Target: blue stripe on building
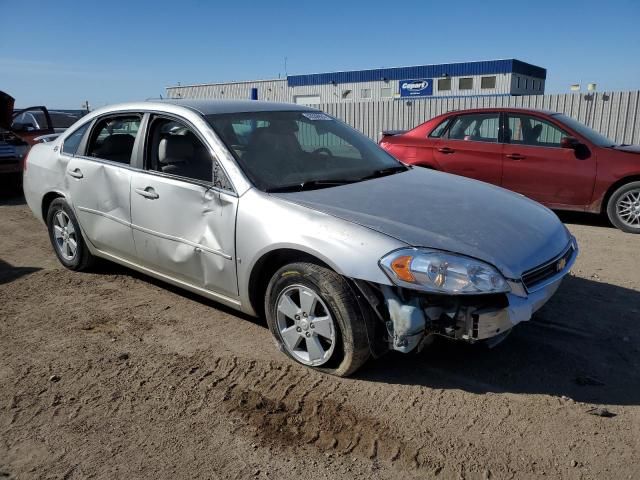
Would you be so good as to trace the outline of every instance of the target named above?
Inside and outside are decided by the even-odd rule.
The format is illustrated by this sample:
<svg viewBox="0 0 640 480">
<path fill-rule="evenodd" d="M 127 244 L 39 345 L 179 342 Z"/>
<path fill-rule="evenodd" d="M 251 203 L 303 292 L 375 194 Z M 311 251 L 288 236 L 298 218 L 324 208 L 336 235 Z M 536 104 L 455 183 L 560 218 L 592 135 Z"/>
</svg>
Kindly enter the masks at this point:
<svg viewBox="0 0 640 480">
<path fill-rule="evenodd" d="M 346 83 L 400 80 L 414 78 L 434 78 L 447 76 L 454 77 L 477 75 L 485 75 L 507 73 L 515 73 L 546 80 L 546 69 L 516 59 L 498 60 L 405 67 L 387 68 L 364 70 L 287 76 L 287 82 L 290 87 Z"/>
</svg>

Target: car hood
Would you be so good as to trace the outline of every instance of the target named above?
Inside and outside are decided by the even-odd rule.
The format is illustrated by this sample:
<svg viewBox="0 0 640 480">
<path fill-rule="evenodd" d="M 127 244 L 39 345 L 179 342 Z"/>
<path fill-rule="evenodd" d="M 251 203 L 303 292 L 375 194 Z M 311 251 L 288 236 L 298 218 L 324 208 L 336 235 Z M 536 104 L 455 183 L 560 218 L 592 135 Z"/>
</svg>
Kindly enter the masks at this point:
<svg viewBox="0 0 640 480">
<path fill-rule="evenodd" d="M 623 152 L 630 153 L 640 154 L 640 146 L 638 145 L 619 145 L 621 146 L 617 146 L 611 147 L 612 149 Z"/>
<path fill-rule="evenodd" d="M 14 98 L 2 91 L 0 91 L 0 129 L 10 130 L 12 122 L 13 111 L 14 105 Z"/>
<path fill-rule="evenodd" d="M 369 228 L 397 239 L 411 246 L 427 247 L 466 255 L 485 261 L 497 267 L 507 278 L 518 279 L 523 272 L 548 261 L 562 252 L 571 239 L 570 234 L 554 213 L 545 207 L 518 194 L 475 180 L 420 168 L 414 168 L 406 172 L 371 180 L 330 188 L 288 193 L 272 193 L 277 197 Z"/>
</svg>

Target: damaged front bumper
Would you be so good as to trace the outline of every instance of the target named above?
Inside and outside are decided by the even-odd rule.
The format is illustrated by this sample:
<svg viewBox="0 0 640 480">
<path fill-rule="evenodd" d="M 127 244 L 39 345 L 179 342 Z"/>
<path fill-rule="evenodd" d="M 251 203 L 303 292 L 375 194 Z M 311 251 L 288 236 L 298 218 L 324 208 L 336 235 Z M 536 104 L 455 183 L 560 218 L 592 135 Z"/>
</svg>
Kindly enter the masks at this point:
<svg viewBox="0 0 640 480">
<path fill-rule="evenodd" d="M 500 294 L 468 296 L 442 295 L 426 295 L 422 292 L 386 286 L 380 286 L 386 309 L 383 319 L 386 327 L 389 348 L 406 353 L 423 347 L 434 334 L 472 343 L 482 341 L 500 340 L 518 323 L 529 320 L 555 293 L 575 261 L 578 253 L 577 245 L 573 243 L 570 248 L 546 265 L 554 265 L 554 272 L 543 280 L 528 288 L 523 280 L 509 280 L 510 293 Z"/>
</svg>

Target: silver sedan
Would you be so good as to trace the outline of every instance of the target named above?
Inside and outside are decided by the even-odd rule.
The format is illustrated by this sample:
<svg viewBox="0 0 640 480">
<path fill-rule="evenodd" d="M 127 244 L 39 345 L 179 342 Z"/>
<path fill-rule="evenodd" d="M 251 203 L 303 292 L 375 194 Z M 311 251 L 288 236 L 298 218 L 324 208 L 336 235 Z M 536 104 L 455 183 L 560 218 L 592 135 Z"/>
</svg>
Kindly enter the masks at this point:
<svg viewBox="0 0 640 480">
<path fill-rule="evenodd" d="M 104 108 L 85 116 L 56 140 L 32 148 L 25 166 L 24 188 L 27 201 L 34 214 L 46 223 L 55 253 L 63 265 L 73 270 L 89 269 L 95 257 L 111 260 L 255 316 L 264 316 L 281 350 L 298 363 L 337 375 L 350 375 L 371 356 L 377 357 L 390 350 L 405 352 L 422 349 L 435 335 L 468 342 L 500 342 L 518 322 L 526 321 L 553 295 L 578 254 L 576 241 L 550 210 L 519 195 L 480 182 L 401 164 L 353 128 L 317 110 L 295 105 L 250 101 L 170 101 L 125 104 Z"/>
</svg>

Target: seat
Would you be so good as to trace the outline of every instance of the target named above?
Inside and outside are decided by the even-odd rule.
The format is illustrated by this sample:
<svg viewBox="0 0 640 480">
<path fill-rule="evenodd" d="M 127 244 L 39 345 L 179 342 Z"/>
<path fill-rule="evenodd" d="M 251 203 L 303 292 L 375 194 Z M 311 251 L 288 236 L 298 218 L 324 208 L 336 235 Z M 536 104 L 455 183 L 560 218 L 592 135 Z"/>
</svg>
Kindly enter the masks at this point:
<svg viewBox="0 0 640 480">
<path fill-rule="evenodd" d="M 539 138 L 542 132 L 542 124 L 539 123 L 534 126 L 530 128 L 523 130 L 524 143 L 530 145 L 537 145 L 539 142 Z"/>
<path fill-rule="evenodd" d="M 301 161 L 303 151 L 296 137 L 297 126 L 295 122 L 274 122 L 266 127 L 256 129 L 251 136 L 243 160 L 247 167 L 251 171 L 258 177 L 277 182 L 285 175 L 297 171 L 296 164 Z"/>
<path fill-rule="evenodd" d="M 129 164 L 135 140 L 134 137 L 128 134 L 113 134 L 106 137 L 100 146 L 93 151 L 93 156 L 103 159 Z"/>
<path fill-rule="evenodd" d="M 186 173 L 188 169 L 187 165 L 193 157 L 194 151 L 193 145 L 188 139 L 183 136 L 173 135 L 168 135 L 160 140 L 158 150 L 158 160 L 160 170 L 164 173 L 187 176 Z"/>
<path fill-rule="evenodd" d="M 192 133 L 187 135 L 168 135 L 160 140 L 158 150 L 158 159 L 159 167 L 162 172 L 204 181 L 212 182 L 212 164 L 210 156 L 206 149 Z"/>
</svg>

